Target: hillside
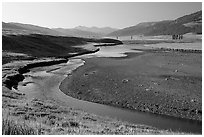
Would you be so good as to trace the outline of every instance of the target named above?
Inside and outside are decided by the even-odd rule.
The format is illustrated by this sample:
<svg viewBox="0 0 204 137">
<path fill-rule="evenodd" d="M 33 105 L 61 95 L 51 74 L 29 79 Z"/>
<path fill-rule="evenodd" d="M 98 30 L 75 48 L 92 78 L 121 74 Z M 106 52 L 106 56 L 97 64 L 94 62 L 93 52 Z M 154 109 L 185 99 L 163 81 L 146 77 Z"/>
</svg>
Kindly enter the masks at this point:
<svg viewBox="0 0 204 137">
<path fill-rule="evenodd" d="M 5 29 L 25 29 L 25 28 L 15 25 L 16 24 L 2 22 L 2 28 Z"/>
<path fill-rule="evenodd" d="M 138 25 L 125 28 L 111 33 L 106 36 L 121 36 L 140 35 L 150 36 L 163 35 L 182 34 L 190 33 L 190 32 L 198 34 L 202 34 L 202 11 L 198 11 L 198 12 L 178 18 L 174 20 L 170 20 L 155 22 L 146 22 L 138 24 Z"/>
<path fill-rule="evenodd" d="M 81 44 L 85 44 L 86 42 L 84 39 L 72 37 L 53 36 L 45 35 L 33 34 L 31 35 L 10 35 L 2 36 L 2 50 L 8 51 L 12 52 L 23 53 L 33 56 L 41 57 L 56 56 L 64 56 L 69 54 L 67 53 L 75 52 L 79 52 L 84 50 L 72 46 Z"/>
<path fill-rule="evenodd" d="M 32 34 L 30 35 L 3 35 L 2 38 L 2 50 L 4 51 L 18 53 L 23 53 L 31 56 L 40 57 L 60 57 L 70 55 L 72 55 L 68 53 L 83 53 L 87 51 L 87 50 L 80 48 L 75 47 L 76 45 L 80 45 L 85 44 L 89 42 L 98 43 L 111 43 L 108 45 L 115 44 L 122 44 L 122 42 L 118 40 L 110 39 L 100 39 L 84 38 L 72 37 L 58 36 L 44 35 L 36 34 Z"/>
<path fill-rule="evenodd" d="M 25 35 L 32 34 L 38 34 L 49 35 L 60 36 L 64 36 L 66 35 L 62 33 L 48 28 L 29 24 L 15 23 L 8 23 L 2 22 L 2 34 L 21 34 Z"/>
</svg>

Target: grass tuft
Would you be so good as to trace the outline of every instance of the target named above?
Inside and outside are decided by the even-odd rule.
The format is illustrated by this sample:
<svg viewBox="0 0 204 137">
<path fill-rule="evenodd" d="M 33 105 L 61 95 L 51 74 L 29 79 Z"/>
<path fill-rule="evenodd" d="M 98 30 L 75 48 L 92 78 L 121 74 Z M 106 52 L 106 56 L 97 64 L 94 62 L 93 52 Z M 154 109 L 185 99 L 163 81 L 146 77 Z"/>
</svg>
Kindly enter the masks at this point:
<svg viewBox="0 0 204 137">
<path fill-rule="evenodd" d="M 16 123 L 12 120 L 7 119 L 3 119 L 2 122 L 2 134 L 5 135 L 35 135 L 38 133 L 35 130 L 24 123 L 25 124 Z"/>
</svg>

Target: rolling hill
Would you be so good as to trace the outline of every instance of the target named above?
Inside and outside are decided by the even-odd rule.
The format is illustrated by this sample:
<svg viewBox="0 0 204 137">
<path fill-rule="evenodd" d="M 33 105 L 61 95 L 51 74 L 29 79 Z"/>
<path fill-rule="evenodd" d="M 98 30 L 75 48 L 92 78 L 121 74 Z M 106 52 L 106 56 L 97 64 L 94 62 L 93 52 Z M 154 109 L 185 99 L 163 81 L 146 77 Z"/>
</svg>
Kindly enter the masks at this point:
<svg viewBox="0 0 204 137">
<path fill-rule="evenodd" d="M 48 28 L 29 24 L 15 23 L 8 23 L 2 22 L 2 33 L 5 34 L 25 34 L 23 35 L 32 34 L 38 34 L 49 35 L 60 36 L 64 36 L 66 35 L 62 33 Z"/>
<path fill-rule="evenodd" d="M 85 44 L 86 44 L 86 41 L 85 40 L 81 38 L 71 37 L 56 36 L 44 35 L 36 34 L 32 34 L 30 35 L 3 35 L 2 38 L 2 50 L 4 51 L 8 51 L 16 53 L 22 53 L 27 54 L 31 56 L 42 57 L 64 56 L 68 55 L 68 53 L 75 52 L 83 51 L 83 49 L 80 49 L 72 46 L 76 45 Z"/>
<path fill-rule="evenodd" d="M 137 25 L 118 30 L 113 28 L 107 27 L 102 28 L 96 27 L 90 27 L 80 26 L 73 28 L 69 29 L 61 28 L 53 28 L 53 29 L 29 24 L 15 23 L 8 23 L 2 22 L 2 33 L 3 35 L 8 34 L 22 34 L 20 35 L 37 34 L 47 35 L 58 36 L 72 36 L 76 37 L 95 38 L 99 38 L 105 36 L 124 36 L 139 35 L 152 36 L 163 35 L 182 34 L 191 33 L 202 34 L 202 11 L 199 11 L 194 13 L 178 18 L 174 20 L 167 20 L 155 22 L 145 22 L 137 24 Z"/>
<path fill-rule="evenodd" d="M 88 51 L 82 48 L 74 47 L 77 45 L 87 44 L 88 42 L 99 43 L 108 43 L 117 45 L 118 44 L 122 44 L 122 42 L 118 40 L 110 39 L 102 39 L 82 38 L 75 37 L 61 36 L 42 35 L 40 34 L 32 34 L 28 35 L 3 35 L 2 38 L 2 50 L 8 52 L 21 53 L 36 57 L 60 57 L 72 55 L 68 53 L 81 53 L 86 51 Z"/>
<path fill-rule="evenodd" d="M 199 11 L 192 14 L 181 17 L 174 20 L 168 20 L 156 22 L 149 22 L 139 23 L 138 25 L 129 27 L 116 31 L 113 32 L 107 35 L 108 36 L 122 36 L 141 35 L 150 36 L 163 35 L 182 34 L 188 33 L 192 32 L 190 33 L 202 34 L 202 11 Z"/>
</svg>

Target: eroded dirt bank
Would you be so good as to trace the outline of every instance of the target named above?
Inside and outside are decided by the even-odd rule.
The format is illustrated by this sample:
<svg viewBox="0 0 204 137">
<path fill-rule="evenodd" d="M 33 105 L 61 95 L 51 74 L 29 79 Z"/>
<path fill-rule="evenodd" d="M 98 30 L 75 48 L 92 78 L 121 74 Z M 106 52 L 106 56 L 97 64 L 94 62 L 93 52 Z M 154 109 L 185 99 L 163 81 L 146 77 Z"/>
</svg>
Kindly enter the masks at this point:
<svg viewBox="0 0 204 137">
<path fill-rule="evenodd" d="M 79 53 L 73 55 L 65 56 L 61 58 L 52 58 L 38 59 L 31 61 L 23 61 L 25 62 L 20 61 L 17 64 L 14 69 L 13 68 L 14 72 L 8 75 L 6 74 L 9 72 L 5 72 L 3 75 L 3 83 L 7 88 L 12 89 L 12 87 L 16 89 L 20 81 L 24 81 L 23 80 L 25 77 L 24 78 L 23 74 L 29 72 L 31 68 L 41 67 L 50 66 L 58 64 L 65 63 L 68 61 L 68 57 L 69 58 L 82 55 L 94 53 L 99 51 L 99 48 L 96 49 Z M 9 69 L 11 69 L 10 67 L 14 67 L 15 66 L 12 66 L 12 62 L 10 66 L 9 64 L 7 65 L 6 63 L 5 67 L 9 67 Z"/>
</svg>

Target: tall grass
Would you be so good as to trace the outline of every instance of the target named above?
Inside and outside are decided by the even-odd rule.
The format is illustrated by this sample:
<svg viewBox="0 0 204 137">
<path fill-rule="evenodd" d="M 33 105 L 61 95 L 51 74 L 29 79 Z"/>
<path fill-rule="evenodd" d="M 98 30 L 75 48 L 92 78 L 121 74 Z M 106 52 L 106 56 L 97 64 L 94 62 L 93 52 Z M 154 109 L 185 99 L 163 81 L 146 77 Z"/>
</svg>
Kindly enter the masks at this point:
<svg viewBox="0 0 204 137">
<path fill-rule="evenodd" d="M 12 120 L 6 119 L 2 119 L 2 134 L 5 135 L 35 135 L 37 134 L 36 130 L 30 127 L 24 123 L 25 124 L 16 123 Z"/>
</svg>

